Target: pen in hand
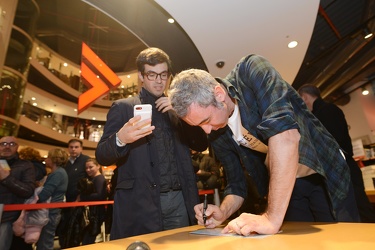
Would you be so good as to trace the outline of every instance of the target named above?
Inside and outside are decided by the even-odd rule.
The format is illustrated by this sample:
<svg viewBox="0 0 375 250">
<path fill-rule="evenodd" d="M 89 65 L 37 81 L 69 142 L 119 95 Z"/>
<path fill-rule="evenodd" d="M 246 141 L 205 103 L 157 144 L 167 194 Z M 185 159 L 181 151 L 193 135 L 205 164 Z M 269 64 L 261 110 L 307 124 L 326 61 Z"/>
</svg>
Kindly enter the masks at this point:
<svg viewBox="0 0 375 250">
<path fill-rule="evenodd" d="M 203 217 L 204 225 L 206 225 L 207 215 L 206 217 L 207 202 L 207 194 L 205 194 L 203 208 Z"/>
</svg>

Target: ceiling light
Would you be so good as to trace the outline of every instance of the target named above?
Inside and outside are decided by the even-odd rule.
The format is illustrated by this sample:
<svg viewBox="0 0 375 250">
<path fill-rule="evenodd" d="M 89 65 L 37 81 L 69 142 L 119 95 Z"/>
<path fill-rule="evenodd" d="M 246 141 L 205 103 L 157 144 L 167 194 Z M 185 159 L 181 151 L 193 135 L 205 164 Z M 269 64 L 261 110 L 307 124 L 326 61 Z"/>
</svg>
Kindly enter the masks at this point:
<svg viewBox="0 0 375 250">
<path fill-rule="evenodd" d="M 175 22 L 173 18 L 169 18 L 168 21 L 170 23 L 174 23 Z"/>
<path fill-rule="evenodd" d="M 295 48 L 298 44 L 298 42 L 296 41 L 292 41 L 288 44 L 288 48 Z"/>
<path fill-rule="evenodd" d="M 364 86 L 362 89 L 362 95 L 368 95 L 369 93 L 369 92 Z"/>
<path fill-rule="evenodd" d="M 364 30 L 364 38 L 367 39 L 373 36 L 373 33 L 366 27 Z"/>
</svg>

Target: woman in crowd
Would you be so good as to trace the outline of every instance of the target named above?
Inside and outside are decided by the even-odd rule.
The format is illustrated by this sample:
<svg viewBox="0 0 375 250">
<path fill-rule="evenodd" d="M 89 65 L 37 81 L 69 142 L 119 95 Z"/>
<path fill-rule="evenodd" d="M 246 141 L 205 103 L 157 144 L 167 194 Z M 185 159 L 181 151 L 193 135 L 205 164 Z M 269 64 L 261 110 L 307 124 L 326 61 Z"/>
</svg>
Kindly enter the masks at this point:
<svg viewBox="0 0 375 250">
<path fill-rule="evenodd" d="M 93 188 L 88 187 L 80 189 L 82 190 L 78 198 L 78 201 L 102 201 L 107 199 L 106 181 L 103 174 L 101 172 L 101 167 L 95 159 L 91 158 L 86 161 L 86 171 L 89 177 L 88 181 L 93 183 Z M 96 236 L 100 233 L 101 226 L 105 218 L 105 205 L 99 205 L 97 206 L 89 206 L 89 223 L 83 231 L 83 236 L 82 245 L 85 245 L 95 243 Z M 79 181 L 82 185 L 82 186 L 86 185 L 91 186 L 84 180 Z"/>
<path fill-rule="evenodd" d="M 44 178 L 47 174 L 46 170 L 46 166 L 43 164 L 43 160 L 41 156 L 39 151 L 31 147 L 25 147 L 20 150 L 19 151 L 19 157 L 24 160 L 28 160 L 32 162 L 34 166 L 35 170 L 35 178 L 37 182 L 37 186 L 43 185 Z"/>
<path fill-rule="evenodd" d="M 65 193 L 67 189 L 68 181 L 68 176 L 66 172 L 63 167 L 66 163 L 68 159 L 68 154 L 62 149 L 57 148 L 49 151 L 47 159 L 45 160 L 46 164 L 46 167 L 50 169 L 50 174 L 48 175 L 43 187 L 43 189 L 39 194 L 39 198 L 38 203 L 42 203 L 47 201 L 51 196 L 51 203 L 56 202 L 63 202 Z M 36 245 L 38 250 L 50 250 L 54 248 L 54 242 L 55 232 L 56 228 L 59 223 L 61 216 L 61 209 L 57 208 L 49 209 L 49 220 L 48 224 L 44 226 L 41 232 L 40 237 Z"/>
</svg>

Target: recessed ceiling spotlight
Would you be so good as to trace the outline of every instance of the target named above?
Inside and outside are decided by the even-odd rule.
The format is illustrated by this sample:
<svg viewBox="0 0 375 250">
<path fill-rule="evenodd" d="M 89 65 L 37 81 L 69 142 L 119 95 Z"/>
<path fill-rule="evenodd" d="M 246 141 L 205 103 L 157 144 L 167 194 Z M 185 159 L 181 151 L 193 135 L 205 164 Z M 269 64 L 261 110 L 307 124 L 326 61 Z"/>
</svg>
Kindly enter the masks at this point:
<svg viewBox="0 0 375 250">
<path fill-rule="evenodd" d="M 369 92 L 364 86 L 362 89 L 362 95 L 368 95 L 369 93 Z"/>
<path fill-rule="evenodd" d="M 63 62 L 63 66 L 66 67 L 68 66 L 68 63 L 65 62 L 64 64 Z"/>
<path fill-rule="evenodd" d="M 31 97 L 31 101 L 32 99 L 33 101 L 37 99 L 35 97 Z"/>
<path fill-rule="evenodd" d="M 77 109 L 75 107 L 74 111 L 77 112 Z"/>
<path fill-rule="evenodd" d="M 169 17 L 168 22 L 172 24 L 173 23 L 176 21 L 172 18 L 170 18 Z"/>
<path fill-rule="evenodd" d="M 128 75 L 127 74 L 127 78 L 130 78 L 132 76 Z"/>
<path fill-rule="evenodd" d="M 298 42 L 296 41 L 291 41 L 290 43 L 289 41 L 288 48 L 295 48 L 298 44 Z"/>
<path fill-rule="evenodd" d="M 35 102 L 31 105 L 36 106 L 37 106 L 37 103 Z"/>
<path fill-rule="evenodd" d="M 367 39 L 373 36 L 373 33 L 368 29 L 370 28 L 366 27 L 363 32 L 364 32 L 364 38 Z"/>
</svg>

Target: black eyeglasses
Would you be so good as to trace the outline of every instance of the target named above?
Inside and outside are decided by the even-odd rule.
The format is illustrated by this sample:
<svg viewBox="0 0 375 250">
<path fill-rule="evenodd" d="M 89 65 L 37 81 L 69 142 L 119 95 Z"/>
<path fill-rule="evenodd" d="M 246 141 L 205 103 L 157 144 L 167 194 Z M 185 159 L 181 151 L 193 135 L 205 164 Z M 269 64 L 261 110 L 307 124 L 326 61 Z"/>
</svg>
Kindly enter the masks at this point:
<svg viewBox="0 0 375 250">
<path fill-rule="evenodd" d="M 7 147 L 5 146 L 14 147 L 18 145 L 18 144 L 14 142 L 1 142 L 0 145 L 0 147 Z"/>
<path fill-rule="evenodd" d="M 146 75 L 147 79 L 151 81 L 155 81 L 156 80 L 159 75 L 160 77 L 160 79 L 163 80 L 167 80 L 169 78 L 170 74 L 169 72 L 165 71 L 158 74 L 158 73 L 151 71 L 147 72 L 142 73 L 143 76 Z"/>
</svg>

